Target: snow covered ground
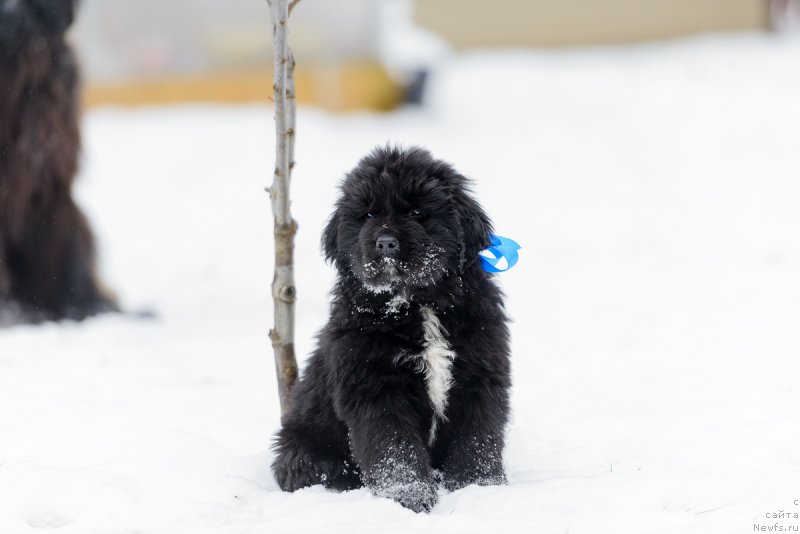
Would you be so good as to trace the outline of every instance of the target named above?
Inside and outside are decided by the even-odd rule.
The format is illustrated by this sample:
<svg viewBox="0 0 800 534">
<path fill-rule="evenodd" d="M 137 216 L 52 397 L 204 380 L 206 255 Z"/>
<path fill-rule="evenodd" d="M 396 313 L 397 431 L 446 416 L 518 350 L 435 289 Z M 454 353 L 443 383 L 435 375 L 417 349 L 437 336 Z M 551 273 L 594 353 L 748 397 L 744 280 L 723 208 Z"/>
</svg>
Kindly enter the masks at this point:
<svg viewBox="0 0 800 534">
<path fill-rule="evenodd" d="M 475 54 L 451 58 L 433 78 L 428 108 L 387 114 L 332 115 L 304 108 L 300 113 L 294 208 L 298 221 L 299 355 L 307 354 L 325 317 L 332 273 L 318 253 L 318 237 L 341 175 L 374 145 L 388 140 L 426 146 L 470 176 L 498 231 L 523 244 L 521 264 L 501 277 L 513 319 L 514 411 L 506 457 L 510 483 L 507 487 L 471 487 L 443 496 L 431 515 L 418 515 L 361 490 L 338 495 L 316 487 L 293 494 L 280 493 L 270 474 L 268 445 L 279 421 L 271 350 L 266 333 L 271 324 L 271 219 L 264 187 L 272 177 L 272 119 L 268 107 L 192 107 L 95 111 L 86 117 L 83 175 L 78 194 L 99 236 L 104 277 L 129 310 L 154 309 L 157 319 L 109 316 L 82 323 L 0 330 L 0 534 L 48 531 L 83 534 L 136 533 L 425 532 L 664 533 L 753 532 L 754 524 L 800 528 L 800 519 L 770 519 L 771 512 L 800 512 L 800 221 L 800 42 L 761 37 L 738 37 L 592 50 Z"/>
</svg>

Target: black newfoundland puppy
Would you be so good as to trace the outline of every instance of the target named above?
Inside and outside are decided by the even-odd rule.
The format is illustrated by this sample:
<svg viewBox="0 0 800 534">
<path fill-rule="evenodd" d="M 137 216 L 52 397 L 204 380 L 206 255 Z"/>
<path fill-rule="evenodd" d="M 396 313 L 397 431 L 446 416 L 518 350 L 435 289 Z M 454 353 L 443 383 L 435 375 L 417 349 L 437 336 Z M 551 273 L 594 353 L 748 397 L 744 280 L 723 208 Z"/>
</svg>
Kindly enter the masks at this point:
<svg viewBox="0 0 800 534">
<path fill-rule="evenodd" d="M 72 23 L 76 0 L 0 0 L 0 325 L 65 318 L 81 319 L 99 312 L 117 309 L 112 299 L 102 291 L 95 276 L 93 239 L 87 221 L 72 199 L 71 188 L 77 169 L 80 142 L 79 127 L 79 85 L 77 64 L 65 39 L 65 32 Z"/>
<path fill-rule="evenodd" d="M 500 290 L 479 264 L 479 252 L 490 244 L 491 221 L 468 192 L 466 178 L 422 149 L 381 148 L 366 157 L 345 177 L 340 198 L 321 239 L 325 255 L 339 270 L 329 320 L 293 394 L 293 404 L 276 439 L 274 471 L 279 487 L 288 492 L 318 483 L 341 491 L 367 485 L 377 495 L 389 497 L 417 512 L 430 511 L 437 501 L 436 482 L 453 491 L 469 484 L 503 484 L 506 480 L 502 460 L 505 427 L 509 416 L 509 337 Z"/>
</svg>

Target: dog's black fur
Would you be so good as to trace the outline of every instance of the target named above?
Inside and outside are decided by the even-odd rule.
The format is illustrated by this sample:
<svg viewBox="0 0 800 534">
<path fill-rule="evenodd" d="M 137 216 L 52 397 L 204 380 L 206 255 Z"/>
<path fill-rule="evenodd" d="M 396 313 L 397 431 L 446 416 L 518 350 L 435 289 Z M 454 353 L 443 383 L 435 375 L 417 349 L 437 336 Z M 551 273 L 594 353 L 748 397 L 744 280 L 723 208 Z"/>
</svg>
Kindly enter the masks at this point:
<svg viewBox="0 0 800 534">
<path fill-rule="evenodd" d="M 345 178 L 335 210 L 322 236 L 323 251 L 338 271 L 329 320 L 293 394 L 291 408 L 276 439 L 273 469 L 279 486 L 287 492 L 318 483 L 340 491 L 367 485 L 375 494 L 389 496 L 414 511 L 429 511 L 437 500 L 436 478 L 450 491 L 472 484 L 498 484 L 506 482 L 502 461 L 505 428 L 509 415 L 510 362 L 508 329 L 500 290 L 479 264 L 478 253 L 489 245 L 490 220 L 468 191 L 466 178 L 422 149 L 404 150 L 387 146 L 367 155 Z M 434 441 L 429 444 L 434 407 L 426 389 L 425 366 L 418 356 L 425 350 L 421 308 L 433 310 L 447 333 L 447 340 L 455 354 L 445 416 L 439 419 Z M 397 238 L 397 255 L 387 260 L 376 247 L 378 237 Z"/>
<path fill-rule="evenodd" d="M 80 143 L 78 116 L 80 94 L 77 65 L 64 36 L 73 19 L 77 0 L 0 0 L 0 324 L 67 318 L 78 319 L 103 311 L 117 309 L 112 299 L 102 291 L 95 277 L 93 240 L 87 221 L 71 197 L 71 189 L 77 166 Z"/>
</svg>

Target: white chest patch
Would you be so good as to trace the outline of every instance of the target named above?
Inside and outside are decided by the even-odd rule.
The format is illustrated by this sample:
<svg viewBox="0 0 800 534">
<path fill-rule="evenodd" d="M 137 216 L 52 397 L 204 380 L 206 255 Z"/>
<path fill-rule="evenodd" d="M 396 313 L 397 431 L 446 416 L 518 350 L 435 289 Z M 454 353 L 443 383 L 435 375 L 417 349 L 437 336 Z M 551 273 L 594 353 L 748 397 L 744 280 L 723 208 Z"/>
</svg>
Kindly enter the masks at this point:
<svg viewBox="0 0 800 534">
<path fill-rule="evenodd" d="M 429 439 L 429 445 L 434 444 L 438 420 L 446 421 L 445 412 L 449 390 L 452 384 L 452 364 L 456 355 L 446 338 L 447 333 L 433 310 L 428 307 L 422 307 L 421 312 L 423 319 L 423 342 L 424 350 L 419 356 L 429 398 L 433 407 L 434 412 Z"/>
</svg>

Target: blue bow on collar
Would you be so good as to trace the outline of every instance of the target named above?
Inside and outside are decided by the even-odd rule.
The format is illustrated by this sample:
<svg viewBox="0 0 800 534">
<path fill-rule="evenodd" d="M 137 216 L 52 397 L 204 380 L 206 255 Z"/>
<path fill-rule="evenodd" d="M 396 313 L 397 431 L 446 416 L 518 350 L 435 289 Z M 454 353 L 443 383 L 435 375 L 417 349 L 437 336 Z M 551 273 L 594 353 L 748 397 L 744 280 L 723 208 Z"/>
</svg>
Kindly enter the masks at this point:
<svg viewBox="0 0 800 534">
<path fill-rule="evenodd" d="M 481 252 L 479 256 L 481 261 L 482 268 L 487 272 L 492 273 L 504 272 L 512 268 L 518 261 L 518 251 L 522 247 L 517 243 L 509 238 L 504 237 L 492 234 L 490 237 L 491 246 Z"/>
</svg>

